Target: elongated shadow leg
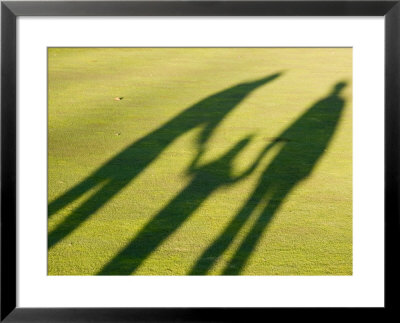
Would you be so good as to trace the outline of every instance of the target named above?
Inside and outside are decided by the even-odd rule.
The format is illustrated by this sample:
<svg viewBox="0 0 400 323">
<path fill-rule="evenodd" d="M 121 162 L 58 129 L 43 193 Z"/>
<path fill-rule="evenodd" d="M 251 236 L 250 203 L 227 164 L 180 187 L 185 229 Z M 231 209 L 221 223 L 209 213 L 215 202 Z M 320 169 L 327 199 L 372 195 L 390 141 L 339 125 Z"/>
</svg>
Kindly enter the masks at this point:
<svg viewBox="0 0 400 323">
<path fill-rule="evenodd" d="M 189 275 L 205 275 L 209 271 L 219 258 L 227 249 L 242 228 L 254 211 L 254 210 L 261 201 L 263 197 L 265 188 L 258 188 L 251 196 L 242 208 L 219 236 L 203 253 L 189 272 Z"/>
<path fill-rule="evenodd" d="M 64 193 L 48 204 L 48 216 L 49 218 L 60 210 L 76 200 L 84 194 L 102 182 L 104 180 L 91 177 L 87 178 Z"/>
<path fill-rule="evenodd" d="M 193 181 L 161 211 L 149 222 L 145 225 L 133 240 L 107 264 L 103 268 L 97 275 L 128 275 L 136 271 L 143 262 L 153 251 L 175 231 L 179 228 L 186 219 L 195 211 L 214 189 L 213 187 L 198 189 L 203 186 L 197 181 Z"/>
<path fill-rule="evenodd" d="M 244 267 L 247 263 L 251 255 L 257 244 L 261 238 L 267 227 L 282 203 L 285 198 L 292 188 L 290 187 L 273 195 L 264 210 L 262 211 L 257 220 L 252 227 L 225 268 L 222 274 L 225 275 L 237 275 L 241 273 Z"/>
<path fill-rule="evenodd" d="M 59 242 L 66 237 L 79 226 L 82 222 L 86 220 L 98 210 L 105 204 L 125 186 L 129 181 L 111 181 L 105 185 L 97 192 L 91 196 L 77 208 L 69 215 L 53 230 L 49 233 L 48 238 L 48 247 L 49 249 L 55 246 Z"/>
</svg>

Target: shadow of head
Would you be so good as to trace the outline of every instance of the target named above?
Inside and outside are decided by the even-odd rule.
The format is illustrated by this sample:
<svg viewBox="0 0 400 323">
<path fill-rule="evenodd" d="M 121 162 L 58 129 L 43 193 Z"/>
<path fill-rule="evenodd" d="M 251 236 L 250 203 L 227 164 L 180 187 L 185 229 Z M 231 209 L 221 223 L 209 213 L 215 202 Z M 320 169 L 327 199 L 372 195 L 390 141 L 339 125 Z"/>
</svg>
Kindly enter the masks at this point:
<svg viewBox="0 0 400 323">
<path fill-rule="evenodd" d="M 204 123 L 205 126 L 201 133 L 196 139 L 197 143 L 200 147 L 200 150 L 202 150 L 201 146 L 205 144 L 222 120 L 241 102 L 255 90 L 259 87 L 272 81 L 281 76 L 284 72 L 280 72 L 251 81 L 240 83 L 230 88 L 211 96 L 197 104 L 190 110 L 191 120 L 194 115 L 199 120 Z"/>
<path fill-rule="evenodd" d="M 331 95 L 335 95 L 335 96 L 339 95 L 342 90 L 347 86 L 347 82 L 343 81 L 339 82 L 334 86 L 332 90 Z"/>
<path fill-rule="evenodd" d="M 223 174 L 229 173 L 235 159 L 245 148 L 251 141 L 254 135 L 249 135 L 239 141 L 231 146 L 222 156 L 207 164 L 199 168 L 190 167 L 187 172 L 188 174 L 192 174 L 202 169 L 213 173 L 215 172 Z"/>
<path fill-rule="evenodd" d="M 254 136 L 255 135 L 251 135 L 247 136 L 238 142 L 228 151 L 225 154 L 221 159 L 222 160 L 229 160 L 231 161 L 236 158 L 236 157 L 250 142 Z"/>
<path fill-rule="evenodd" d="M 250 91 L 269 82 L 274 80 L 282 75 L 283 75 L 283 71 L 281 71 L 263 78 L 254 80 L 249 82 L 245 82 L 238 85 L 238 87 L 243 88 L 243 90 Z"/>
</svg>

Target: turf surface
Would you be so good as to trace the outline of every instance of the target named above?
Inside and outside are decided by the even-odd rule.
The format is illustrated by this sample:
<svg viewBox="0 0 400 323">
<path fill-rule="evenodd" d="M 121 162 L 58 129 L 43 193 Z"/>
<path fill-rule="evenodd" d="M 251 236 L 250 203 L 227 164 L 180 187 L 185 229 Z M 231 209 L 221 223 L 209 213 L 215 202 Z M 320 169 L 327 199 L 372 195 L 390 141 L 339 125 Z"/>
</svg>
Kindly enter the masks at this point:
<svg viewBox="0 0 400 323">
<path fill-rule="evenodd" d="M 224 48 L 182 49 L 108 48 L 50 48 L 48 52 L 48 167 L 49 231 L 48 275 L 238 275 L 352 275 L 352 99 L 351 94 L 352 50 L 345 48 Z"/>
</svg>

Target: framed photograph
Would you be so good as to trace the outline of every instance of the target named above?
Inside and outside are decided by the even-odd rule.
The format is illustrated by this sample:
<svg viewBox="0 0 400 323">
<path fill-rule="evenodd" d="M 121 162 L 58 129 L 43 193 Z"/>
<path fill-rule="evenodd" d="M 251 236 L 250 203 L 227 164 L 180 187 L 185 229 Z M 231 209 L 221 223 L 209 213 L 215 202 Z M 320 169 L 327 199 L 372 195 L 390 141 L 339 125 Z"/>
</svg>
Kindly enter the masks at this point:
<svg viewBox="0 0 400 323">
<path fill-rule="evenodd" d="M 369 308 L 394 310 L 399 279 L 395 269 L 399 232 L 398 182 L 399 172 L 399 79 L 400 3 L 396 1 L 73 1 L 4 1 L 1 5 L 1 188 L 1 322 L 244 321 L 269 309 L 332 308 Z"/>
</svg>

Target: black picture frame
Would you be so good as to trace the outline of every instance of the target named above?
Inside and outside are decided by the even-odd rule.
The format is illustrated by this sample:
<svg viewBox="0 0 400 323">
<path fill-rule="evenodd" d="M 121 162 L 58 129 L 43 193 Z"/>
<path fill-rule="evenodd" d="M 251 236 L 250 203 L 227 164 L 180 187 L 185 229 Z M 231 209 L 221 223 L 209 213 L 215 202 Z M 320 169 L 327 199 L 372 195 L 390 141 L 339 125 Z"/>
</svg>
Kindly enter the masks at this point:
<svg viewBox="0 0 400 323">
<path fill-rule="evenodd" d="M 246 322 L 265 315 L 266 309 L 220 308 L 59 308 L 21 308 L 16 306 L 17 295 L 16 274 L 16 160 L 16 44 L 17 40 L 16 19 L 20 16 L 384 16 L 385 24 L 385 207 L 385 309 L 375 309 L 379 316 L 383 311 L 396 310 L 399 279 L 396 263 L 399 243 L 399 191 L 400 169 L 399 165 L 400 85 L 400 1 L 383 1 L 85 1 L 62 2 L 56 1 L 17 1 L 5 1 L 1 3 L 1 282 L 1 322 L 160 322 L 239 321 Z M 282 312 L 283 309 L 268 309 Z M 326 309 L 332 313 L 336 310 Z"/>
</svg>

